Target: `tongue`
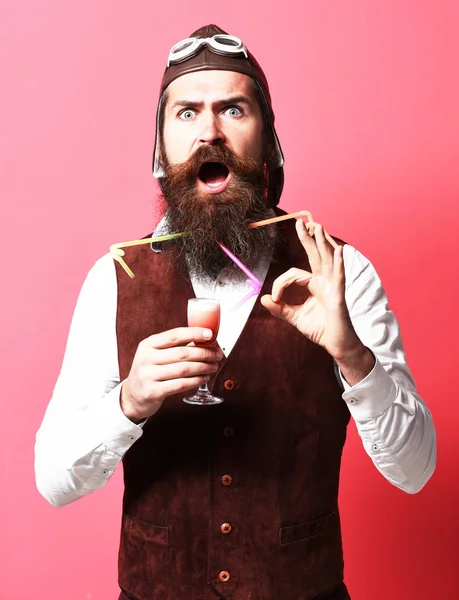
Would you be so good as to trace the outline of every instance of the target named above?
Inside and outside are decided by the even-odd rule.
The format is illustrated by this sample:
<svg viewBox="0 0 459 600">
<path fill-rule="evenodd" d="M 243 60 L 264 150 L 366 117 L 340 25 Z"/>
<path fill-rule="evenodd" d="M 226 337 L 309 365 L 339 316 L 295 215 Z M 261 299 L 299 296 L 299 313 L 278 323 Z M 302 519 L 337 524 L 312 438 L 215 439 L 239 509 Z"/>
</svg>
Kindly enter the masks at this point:
<svg viewBox="0 0 459 600">
<path fill-rule="evenodd" d="M 205 163 L 200 170 L 199 176 L 202 181 L 206 184 L 211 185 L 216 185 L 221 183 L 225 181 L 228 175 L 228 170 L 226 166 L 220 163 Z"/>
</svg>

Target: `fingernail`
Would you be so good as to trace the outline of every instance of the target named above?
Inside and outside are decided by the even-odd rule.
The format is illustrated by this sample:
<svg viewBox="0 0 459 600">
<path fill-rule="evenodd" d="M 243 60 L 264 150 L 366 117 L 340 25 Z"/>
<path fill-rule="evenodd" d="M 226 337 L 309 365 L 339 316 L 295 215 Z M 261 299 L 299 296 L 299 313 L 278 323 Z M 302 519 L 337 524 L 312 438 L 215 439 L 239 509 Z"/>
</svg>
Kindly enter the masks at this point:
<svg viewBox="0 0 459 600">
<path fill-rule="evenodd" d="M 202 337 L 205 339 L 210 339 L 213 337 L 213 333 L 212 330 L 208 329 L 203 329 L 202 332 Z"/>
</svg>

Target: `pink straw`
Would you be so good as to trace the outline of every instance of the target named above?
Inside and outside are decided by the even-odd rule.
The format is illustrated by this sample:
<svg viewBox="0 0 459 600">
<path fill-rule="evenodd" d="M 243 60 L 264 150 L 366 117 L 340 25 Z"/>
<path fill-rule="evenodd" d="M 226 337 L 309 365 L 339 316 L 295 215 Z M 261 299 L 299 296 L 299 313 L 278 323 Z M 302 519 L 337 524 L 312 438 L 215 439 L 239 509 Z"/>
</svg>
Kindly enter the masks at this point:
<svg viewBox="0 0 459 600">
<path fill-rule="evenodd" d="M 225 246 L 221 242 L 217 242 L 221 248 L 238 267 L 248 276 L 250 280 L 251 280 L 261 288 L 262 284 L 258 278 Z"/>
<path fill-rule="evenodd" d="M 233 311 L 239 308 L 244 303 L 252 297 L 257 296 L 260 292 L 262 288 L 262 282 L 226 247 L 222 243 L 218 242 L 218 243 L 221 248 L 227 255 L 249 278 L 247 281 L 247 283 L 252 289 L 240 302 L 233 307 Z"/>
</svg>

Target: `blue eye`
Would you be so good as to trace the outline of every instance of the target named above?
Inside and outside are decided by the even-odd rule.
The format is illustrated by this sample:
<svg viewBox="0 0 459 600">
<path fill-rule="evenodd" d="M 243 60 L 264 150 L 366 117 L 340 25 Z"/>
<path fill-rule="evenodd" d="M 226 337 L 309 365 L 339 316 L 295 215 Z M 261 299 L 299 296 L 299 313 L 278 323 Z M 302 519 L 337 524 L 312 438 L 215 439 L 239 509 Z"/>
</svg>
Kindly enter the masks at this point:
<svg viewBox="0 0 459 600">
<path fill-rule="evenodd" d="M 179 115 L 181 119 L 186 120 L 190 120 L 195 116 L 195 112 L 194 111 L 190 109 L 186 109 Z"/>
<path fill-rule="evenodd" d="M 242 111 L 239 107 L 233 106 L 235 107 L 230 107 L 226 109 L 225 114 L 226 114 L 231 117 L 234 118 L 238 117 L 242 115 Z"/>
</svg>

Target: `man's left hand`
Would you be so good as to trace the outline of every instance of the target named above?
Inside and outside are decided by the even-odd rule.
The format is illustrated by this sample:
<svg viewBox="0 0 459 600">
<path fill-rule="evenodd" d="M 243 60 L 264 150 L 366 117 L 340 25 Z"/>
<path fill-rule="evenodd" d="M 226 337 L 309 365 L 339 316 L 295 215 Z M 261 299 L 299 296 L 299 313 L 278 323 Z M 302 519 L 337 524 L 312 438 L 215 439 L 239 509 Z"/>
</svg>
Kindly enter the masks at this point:
<svg viewBox="0 0 459 600">
<path fill-rule="evenodd" d="M 311 272 L 292 267 L 274 281 L 271 295 L 266 295 L 261 298 L 262 304 L 276 317 L 283 319 L 294 326 L 304 335 L 327 350 L 339 365 L 347 381 L 352 385 L 367 375 L 374 365 L 374 358 L 370 351 L 364 346 L 354 330 L 345 300 L 345 277 L 342 245 L 334 248 L 325 237 L 323 227 L 319 224 L 315 225 L 315 239 L 310 236 L 303 221 L 298 219 L 296 226 L 298 236 L 307 254 L 311 268 Z M 282 301 L 283 292 L 293 284 L 297 284 L 308 288 L 309 295 L 303 304 L 292 305 Z"/>
</svg>

